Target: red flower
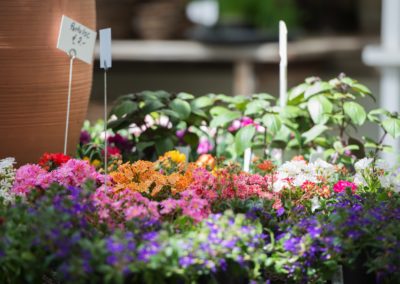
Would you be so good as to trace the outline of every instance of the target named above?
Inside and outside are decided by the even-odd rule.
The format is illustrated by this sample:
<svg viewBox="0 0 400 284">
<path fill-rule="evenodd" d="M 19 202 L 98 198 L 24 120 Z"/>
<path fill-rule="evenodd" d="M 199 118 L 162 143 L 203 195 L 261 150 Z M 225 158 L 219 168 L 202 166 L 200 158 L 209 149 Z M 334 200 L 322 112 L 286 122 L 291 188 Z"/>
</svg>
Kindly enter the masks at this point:
<svg viewBox="0 0 400 284">
<path fill-rule="evenodd" d="M 113 156 L 111 157 L 120 156 L 121 154 L 121 152 L 119 148 L 110 146 L 107 146 L 107 157 Z M 102 154 L 104 157 L 104 150 L 102 150 Z"/>
<path fill-rule="evenodd" d="M 39 160 L 38 164 L 43 168 L 48 171 L 54 170 L 55 169 L 66 162 L 71 159 L 71 157 L 63 154 L 64 153 L 44 153 L 40 159 Z"/>
</svg>

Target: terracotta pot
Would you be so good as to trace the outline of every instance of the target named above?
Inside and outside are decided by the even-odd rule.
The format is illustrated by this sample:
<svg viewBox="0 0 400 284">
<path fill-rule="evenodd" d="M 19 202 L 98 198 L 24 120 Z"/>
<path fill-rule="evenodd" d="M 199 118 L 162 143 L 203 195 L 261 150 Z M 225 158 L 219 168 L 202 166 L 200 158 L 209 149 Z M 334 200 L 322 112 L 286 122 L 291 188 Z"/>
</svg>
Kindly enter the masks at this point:
<svg viewBox="0 0 400 284">
<path fill-rule="evenodd" d="M 19 164 L 30 162 L 36 162 L 43 152 L 63 152 L 69 68 L 69 59 L 67 55 L 56 48 L 58 34 L 61 17 L 64 14 L 82 23 L 90 28 L 95 29 L 95 0 L 0 0 L 0 57 L 1 61 L 0 76 L 0 158 L 7 156 L 15 156 Z M 81 126 L 86 114 L 92 81 L 92 66 L 75 59 L 74 64 L 68 149 L 69 154 L 74 154 L 79 137 Z"/>
</svg>

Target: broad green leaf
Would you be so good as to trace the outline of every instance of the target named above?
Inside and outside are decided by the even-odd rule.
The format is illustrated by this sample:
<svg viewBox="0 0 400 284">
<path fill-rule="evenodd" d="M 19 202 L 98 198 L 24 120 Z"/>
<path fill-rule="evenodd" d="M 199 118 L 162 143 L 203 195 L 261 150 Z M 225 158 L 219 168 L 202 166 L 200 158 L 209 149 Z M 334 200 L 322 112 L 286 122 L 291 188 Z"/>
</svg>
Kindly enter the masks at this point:
<svg viewBox="0 0 400 284">
<path fill-rule="evenodd" d="M 260 100 L 254 100 L 247 104 L 246 109 L 244 113 L 246 115 L 250 115 L 260 113 L 258 112 L 265 110 L 268 106 L 269 108 L 270 104 L 268 101 Z"/>
<path fill-rule="evenodd" d="M 351 121 L 356 125 L 363 125 L 366 119 L 366 113 L 364 109 L 360 104 L 353 102 L 345 102 L 343 106 L 344 111 L 347 116 L 350 117 Z"/>
<path fill-rule="evenodd" d="M 382 125 L 385 131 L 394 138 L 396 138 L 400 136 L 400 120 L 396 118 L 388 118 L 382 122 Z"/>
<path fill-rule="evenodd" d="M 211 107 L 210 112 L 211 116 L 218 116 L 222 115 L 226 113 L 232 112 L 232 111 L 225 107 L 219 106 L 217 106 L 212 108 Z"/>
<path fill-rule="evenodd" d="M 283 107 L 281 111 L 280 112 L 280 116 L 283 118 L 288 118 L 286 119 L 294 118 L 298 117 L 302 112 L 300 108 L 296 106 L 288 106 L 290 105 Z"/>
<path fill-rule="evenodd" d="M 247 126 L 242 128 L 236 133 L 235 138 L 235 148 L 238 155 L 240 155 L 244 153 L 245 149 L 250 148 L 252 144 L 252 140 L 254 135 L 255 135 L 256 130 L 254 126 L 253 125 L 249 125 Z"/>
<path fill-rule="evenodd" d="M 138 108 L 136 103 L 131 101 L 123 101 L 123 102 L 116 106 L 112 109 L 111 114 L 114 114 L 119 118 L 123 117 L 126 113 L 126 115 L 131 113 L 137 111 Z"/>
<path fill-rule="evenodd" d="M 204 97 L 199 97 L 193 100 L 191 103 L 192 108 L 196 109 L 197 108 L 203 108 L 208 107 L 212 105 L 213 105 L 214 101 L 215 100 L 211 98 L 206 96 L 202 96 Z"/>
<path fill-rule="evenodd" d="M 210 125 L 212 127 L 218 127 L 223 126 L 231 122 L 236 119 L 240 118 L 241 116 L 242 115 L 238 112 L 229 111 L 217 116 L 216 116 L 211 120 Z"/>
<path fill-rule="evenodd" d="M 191 110 L 190 104 L 187 102 L 178 98 L 176 99 L 174 99 L 170 104 L 171 109 L 178 113 L 181 119 L 184 120 L 188 118 L 190 116 Z"/>
<path fill-rule="evenodd" d="M 264 100 L 276 100 L 276 97 L 273 96 L 267 93 L 257 93 L 259 94 L 254 94 L 253 97 L 257 99 Z"/>
<path fill-rule="evenodd" d="M 318 95 L 313 97 L 308 101 L 307 106 L 309 112 L 312 119 L 315 124 L 325 124 L 329 119 L 328 113 L 329 114 L 331 114 L 333 109 L 333 105 L 332 104 L 325 96 L 321 95 Z"/>
<path fill-rule="evenodd" d="M 380 123 L 381 121 L 380 115 L 381 116 L 389 116 L 390 114 L 390 112 L 386 110 L 379 108 L 380 109 L 375 109 L 370 111 L 367 116 L 368 118 L 371 122 Z"/>
<path fill-rule="evenodd" d="M 306 90 L 310 87 L 310 85 L 306 83 L 303 83 L 293 88 L 289 91 L 288 98 L 288 103 L 293 104 L 295 103 L 293 102 L 297 102 L 301 101 L 302 98 L 304 98 L 304 94 Z"/>
<path fill-rule="evenodd" d="M 178 98 L 184 100 L 191 100 L 195 98 L 194 95 L 188 93 L 182 92 L 178 94 L 177 97 Z"/>
<path fill-rule="evenodd" d="M 274 114 L 267 113 L 262 117 L 262 121 L 264 125 L 267 129 L 267 132 L 270 132 L 274 134 L 278 132 L 280 129 L 282 124 L 280 119 L 278 115 Z"/>
<path fill-rule="evenodd" d="M 325 82 L 317 82 L 311 86 L 305 91 L 304 95 L 305 99 L 307 99 L 315 95 L 325 92 L 329 91 L 333 88 L 332 87 L 329 83 Z"/>
<path fill-rule="evenodd" d="M 306 144 L 312 141 L 317 137 L 322 134 L 322 133 L 328 129 L 328 127 L 324 125 L 316 125 L 306 132 L 302 134 L 302 137 L 305 138 L 305 142 L 304 143 Z"/>
<path fill-rule="evenodd" d="M 165 106 L 161 101 L 157 100 L 152 100 L 147 102 L 142 106 L 141 111 L 146 114 L 151 113 L 155 111 L 159 110 Z"/>
</svg>

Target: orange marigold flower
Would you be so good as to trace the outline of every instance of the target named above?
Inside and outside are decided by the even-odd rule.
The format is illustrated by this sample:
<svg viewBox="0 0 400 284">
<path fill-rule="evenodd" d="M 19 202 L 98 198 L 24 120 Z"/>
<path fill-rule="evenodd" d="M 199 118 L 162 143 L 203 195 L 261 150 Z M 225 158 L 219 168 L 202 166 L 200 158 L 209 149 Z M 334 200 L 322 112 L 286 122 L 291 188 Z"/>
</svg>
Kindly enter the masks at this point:
<svg viewBox="0 0 400 284">
<path fill-rule="evenodd" d="M 257 168 L 263 171 L 268 172 L 272 172 L 275 168 L 275 166 L 271 160 L 266 160 L 261 163 L 257 165 Z"/>
</svg>

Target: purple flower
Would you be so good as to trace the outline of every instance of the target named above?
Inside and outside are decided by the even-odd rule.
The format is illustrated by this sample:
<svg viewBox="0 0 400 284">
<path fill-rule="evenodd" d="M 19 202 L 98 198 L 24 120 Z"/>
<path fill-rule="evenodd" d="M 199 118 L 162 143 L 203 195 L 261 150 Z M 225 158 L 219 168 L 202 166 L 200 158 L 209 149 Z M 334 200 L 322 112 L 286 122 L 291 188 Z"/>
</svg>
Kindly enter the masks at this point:
<svg viewBox="0 0 400 284">
<path fill-rule="evenodd" d="M 185 268 L 193 264 L 194 263 L 194 259 L 189 255 L 190 256 L 185 256 L 180 258 L 179 261 L 180 267 L 181 265 L 184 269 Z"/>
<path fill-rule="evenodd" d="M 277 216 L 279 217 L 283 215 L 285 211 L 284 207 L 282 207 L 278 209 L 277 212 Z"/>
<path fill-rule="evenodd" d="M 299 245 L 301 240 L 299 237 L 292 237 L 290 238 L 284 242 L 284 249 L 293 253 L 297 253 L 299 249 Z"/>
<path fill-rule="evenodd" d="M 110 239 L 107 239 L 106 244 L 107 250 L 112 253 L 120 253 L 124 251 L 124 245 L 114 241 L 112 238 L 108 238 Z"/>
<path fill-rule="evenodd" d="M 181 141 L 182 141 L 184 136 L 186 132 L 186 129 L 182 129 L 184 130 L 177 130 L 176 133 L 177 138 Z"/>
<path fill-rule="evenodd" d="M 91 141 L 91 137 L 89 133 L 85 130 L 83 131 L 81 131 L 80 136 L 80 144 L 84 145 L 89 143 Z"/>
</svg>

